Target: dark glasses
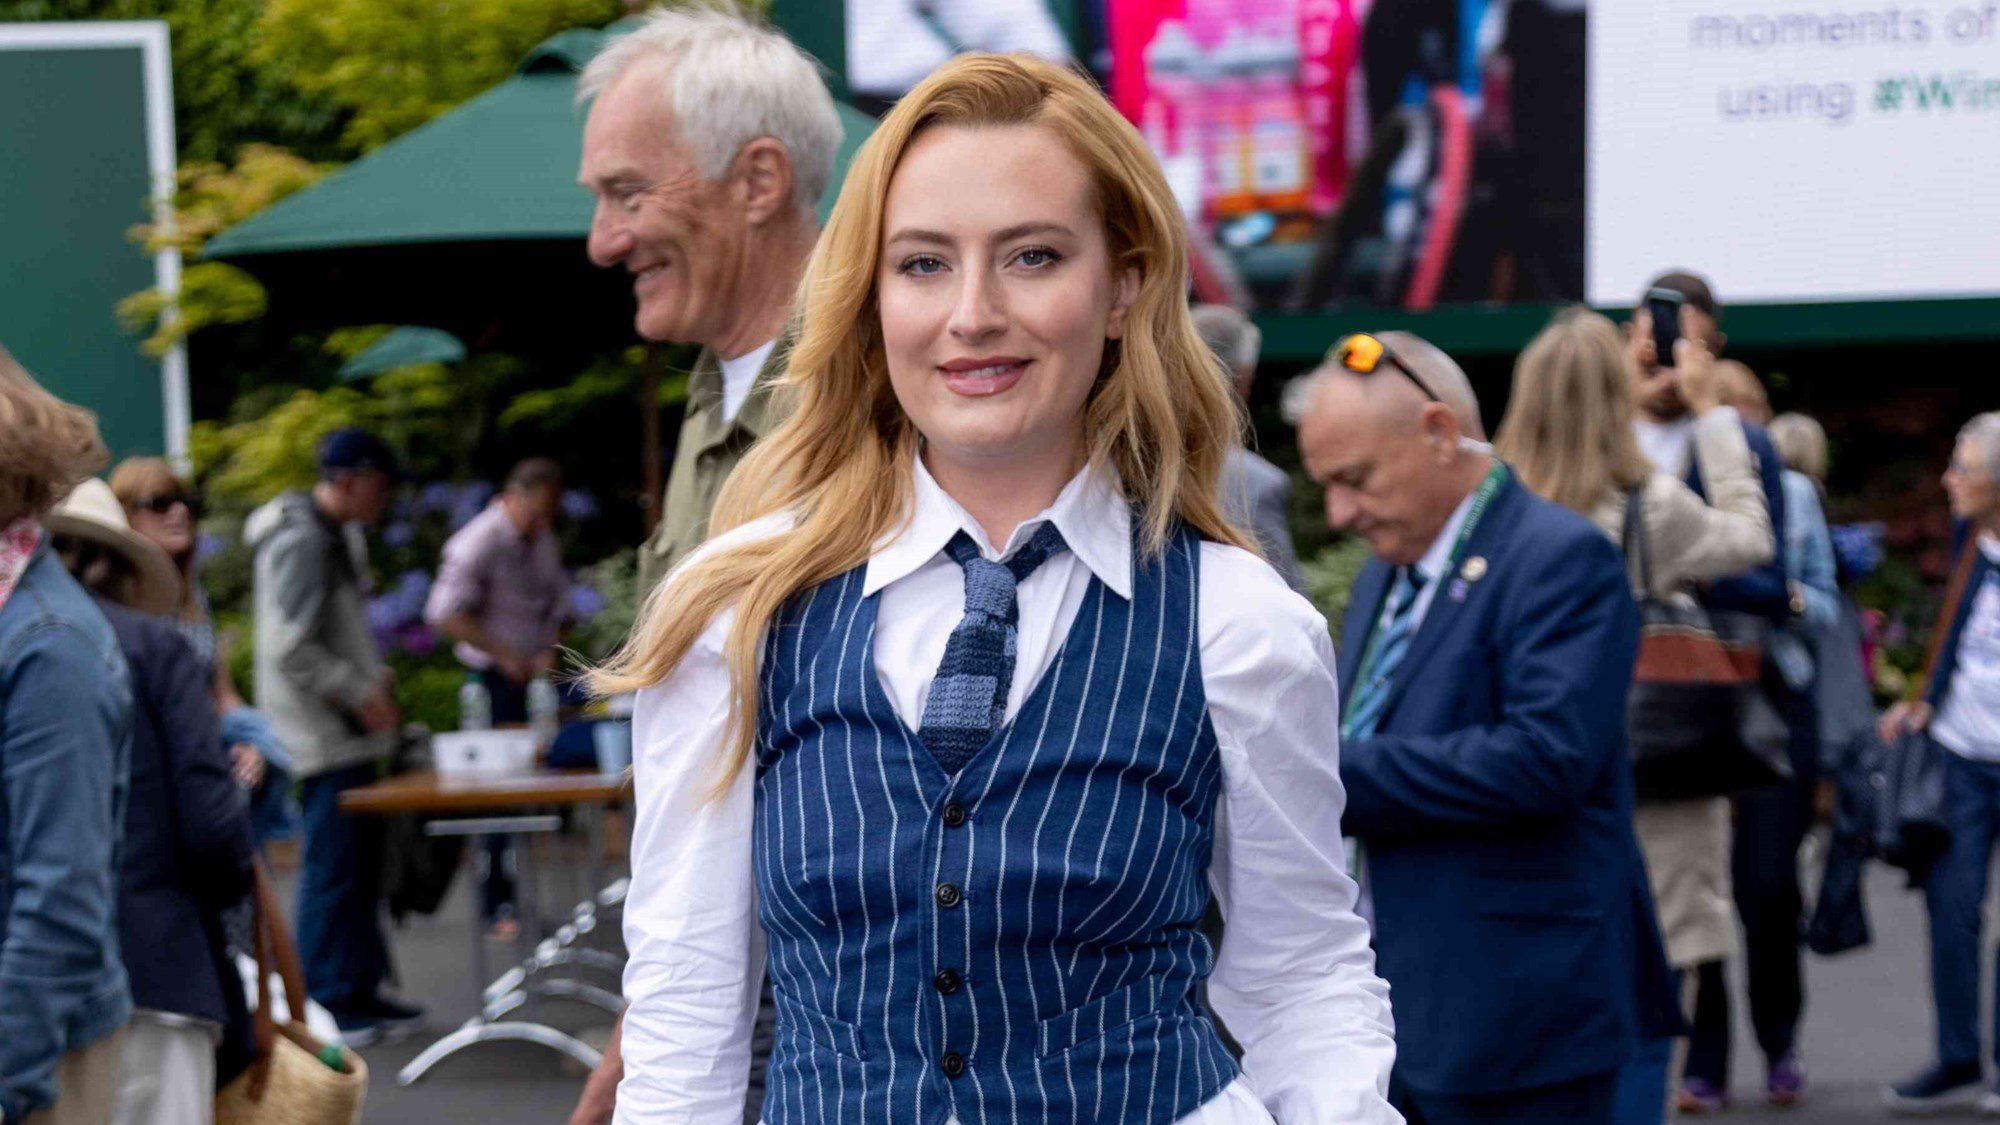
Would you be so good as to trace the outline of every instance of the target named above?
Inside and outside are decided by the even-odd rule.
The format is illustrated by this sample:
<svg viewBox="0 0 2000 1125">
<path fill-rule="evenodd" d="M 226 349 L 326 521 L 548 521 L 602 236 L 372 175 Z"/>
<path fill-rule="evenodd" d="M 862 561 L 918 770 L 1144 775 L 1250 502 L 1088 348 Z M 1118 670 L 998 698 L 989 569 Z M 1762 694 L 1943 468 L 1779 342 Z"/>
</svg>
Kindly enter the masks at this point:
<svg viewBox="0 0 2000 1125">
<path fill-rule="evenodd" d="M 188 508 L 190 516 L 198 518 L 201 512 L 201 501 L 197 495 L 178 493 L 168 493 L 147 497 L 137 502 L 134 508 L 145 510 L 160 516 L 168 515 L 176 505 L 184 505 Z"/>
<path fill-rule="evenodd" d="M 1376 335 L 1365 333 L 1357 333 L 1343 338 L 1330 349 L 1328 358 L 1350 372 L 1362 375 L 1371 375 L 1379 371 L 1384 363 L 1392 366 L 1406 377 L 1432 402 L 1442 402 L 1439 396 Z"/>
</svg>

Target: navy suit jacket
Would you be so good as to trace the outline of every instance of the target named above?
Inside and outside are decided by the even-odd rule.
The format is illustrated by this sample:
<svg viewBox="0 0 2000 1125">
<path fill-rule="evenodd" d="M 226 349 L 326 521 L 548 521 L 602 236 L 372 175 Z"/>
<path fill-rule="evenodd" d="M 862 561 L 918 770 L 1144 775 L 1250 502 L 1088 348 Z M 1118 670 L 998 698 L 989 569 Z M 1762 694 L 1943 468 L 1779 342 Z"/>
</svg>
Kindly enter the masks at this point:
<svg viewBox="0 0 2000 1125">
<path fill-rule="evenodd" d="M 1398 1078 L 1416 1089 L 1447 1094 L 1520 1090 L 1607 1071 L 1625 1064 L 1643 1038 L 1678 1026 L 1663 949 L 1632 821 L 1632 786 L 1625 730 L 1626 699 L 1636 657 L 1638 618 L 1622 559 L 1609 539 L 1583 518 L 1535 496 L 1510 477 L 1472 533 L 1462 557 L 1486 560 L 1483 577 L 1444 576 L 1399 670 L 1376 735 L 1341 746 L 1341 774 L 1349 795 L 1344 826 L 1365 844 L 1377 923 L 1378 966 L 1390 986 L 1398 1038 Z M 1344 700 L 1394 569 L 1374 558 L 1361 571 L 1346 616 L 1339 658 Z"/>
<path fill-rule="evenodd" d="M 247 801 L 232 776 L 210 696 L 208 672 L 171 621 L 99 599 L 98 603 L 130 667 L 134 701 L 133 744 L 121 866 L 118 914 L 121 948 L 135 1006 L 203 1019 L 223 1025 L 226 1037 L 217 1061 L 224 1082 L 246 1064 L 252 1047 L 250 1017 L 240 978 L 225 948 L 222 914 L 251 891 L 253 847 Z"/>
</svg>

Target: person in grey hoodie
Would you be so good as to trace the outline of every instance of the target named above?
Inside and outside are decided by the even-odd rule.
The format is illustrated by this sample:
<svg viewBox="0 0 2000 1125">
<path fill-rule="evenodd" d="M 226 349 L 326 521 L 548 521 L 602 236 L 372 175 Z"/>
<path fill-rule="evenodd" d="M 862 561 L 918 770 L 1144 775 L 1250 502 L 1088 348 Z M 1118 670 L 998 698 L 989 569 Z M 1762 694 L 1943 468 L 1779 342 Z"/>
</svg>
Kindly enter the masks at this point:
<svg viewBox="0 0 2000 1125">
<path fill-rule="evenodd" d="M 380 916 L 381 834 L 376 824 L 340 813 L 340 793 L 376 780 L 380 764 L 392 752 L 401 717 L 365 616 L 365 557 L 360 532 L 384 514 L 401 472 L 396 457 L 381 439 L 368 431 L 349 428 L 330 433 L 319 449 L 320 482 L 311 490 L 283 494 L 252 513 L 244 532 L 254 551 L 256 701 L 293 753 L 300 781 L 304 835 L 296 933 L 311 998 L 330 1010 L 347 1042 L 359 1046 L 414 1027 L 423 1013 L 381 995 L 391 964 Z"/>
</svg>

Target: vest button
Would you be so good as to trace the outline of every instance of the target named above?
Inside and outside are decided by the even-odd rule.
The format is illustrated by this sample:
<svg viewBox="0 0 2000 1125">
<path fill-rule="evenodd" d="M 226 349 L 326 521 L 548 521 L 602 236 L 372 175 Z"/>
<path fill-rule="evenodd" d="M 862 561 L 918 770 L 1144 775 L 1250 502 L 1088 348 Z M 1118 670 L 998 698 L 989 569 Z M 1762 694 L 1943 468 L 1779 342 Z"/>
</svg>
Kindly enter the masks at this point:
<svg viewBox="0 0 2000 1125">
<path fill-rule="evenodd" d="M 938 972 L 934 978 L 934 986 L 939 993 L 949 995 L 958 991 L 962 984 L 962 979 L 956 971 L 949 969 L 945 969 Z"/>
<path fill-rule="evenodd" d="M 951 883 L 943 883 L 938 885 L 935 892 L 935 900 L 940 907 L 950 909 L 958 905 L 962 899 L 961 890 Z"/>
<path fill-rule="evenodd" d="M 964 807 L 955 801 L 947 804 L 942 811 L 942 820 L 946 827 L 955 828 L 963 826 L 967 819 L 967 813 Z"/>
<path fill-rule="evenodd" d="M 963 1074 L 966 1068 L 966 1062 L 962 1055 L 952 1052 L 944 1055 L 941 1061 L 942 1070 L 948 1078 L 955 1079 Z"/>
</svg>

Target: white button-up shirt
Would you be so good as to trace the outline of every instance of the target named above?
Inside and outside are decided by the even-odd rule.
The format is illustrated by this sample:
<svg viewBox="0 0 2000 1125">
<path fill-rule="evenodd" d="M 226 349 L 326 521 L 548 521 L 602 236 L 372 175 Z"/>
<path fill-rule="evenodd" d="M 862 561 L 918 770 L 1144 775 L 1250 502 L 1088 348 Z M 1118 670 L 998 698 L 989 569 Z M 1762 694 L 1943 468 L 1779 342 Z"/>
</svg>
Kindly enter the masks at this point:
<svg viewBox="0 0 2000 1125">
<path fill-rule="evenodd" d="M 1386 1095 L 1395 1050 L 1387 984 L 1375 973 L 1367 928 L 1355 913 L 1356 887 L 1343 868 L 1339 823 L 1345 799 L 1337 768 L 1338 712 L 1334 654 L 1324 619 L 1265 563 L 1235 546 L 1202 543 L 1197 613 L 1203 684 L 1224 773 L 1209 880 L 1228 927 L 1208 989 L 1212 1005 L 1244 1048 L 1243 1076 L 1182 1121 L 1199 1125 L 1399 1123 Z M 708 800 L 725 739 L 730 691 L 724 644 L 733 614 L 718 615 L 667 680 L 638 694 L 634 734 L 636 816 L 625 930 L 629 953 L 618 1125 L 709 1124 L 736 1120 L 742 1111 L 763 961 L 753 876 L 753 768 L 741 769 L 717 799 Z M 1094 578 L 1127 599 L 1132 591 L 1131 512 L 1111 474 L 1085 469 L 1045 512 L 1021 524 L 1002 548 L 918 464 L 912 519 L 882 542 L 867 564 L 863 590 L 880 594 L 875 667 L 894 709 L 918 729 L 931 680 L 964 607 L 964 572 L 942 549 L 961 530 L 997 562 L 1053 521 L 1069 546 L 1018 584 L 1018 660 L 1006 704 L 1010 720 L 1050 666 Z M 789 517 L 773 516 L 732 531 L 707 548 L 783 530 Z"/>
</svg>

